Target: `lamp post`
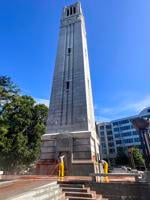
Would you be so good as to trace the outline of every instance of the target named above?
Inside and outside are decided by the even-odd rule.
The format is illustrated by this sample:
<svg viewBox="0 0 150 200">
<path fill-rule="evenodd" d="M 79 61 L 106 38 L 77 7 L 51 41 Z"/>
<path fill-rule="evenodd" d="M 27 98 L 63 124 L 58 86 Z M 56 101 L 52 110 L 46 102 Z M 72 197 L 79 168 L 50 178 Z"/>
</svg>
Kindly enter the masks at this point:
<svg viewBox="0 0 150 200">
<path fill-rule="evenodd" d="M 149 168 L 150 168 L 150 120 L 145 118 L 138 117 L 132 120 L 132 122 L 133 126 L 138 130 L 141 142 L 141 144 L 145 160 L 146 167 Z"/>
</svg>

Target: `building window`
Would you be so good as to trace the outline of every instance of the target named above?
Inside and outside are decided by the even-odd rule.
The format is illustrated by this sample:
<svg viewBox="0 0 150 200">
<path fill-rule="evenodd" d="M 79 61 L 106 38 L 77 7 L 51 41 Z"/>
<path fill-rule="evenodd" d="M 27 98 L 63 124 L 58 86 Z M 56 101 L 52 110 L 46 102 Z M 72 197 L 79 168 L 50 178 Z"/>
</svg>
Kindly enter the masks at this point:
<svg viewBox="0 0 150 200">
<path fill-rule="evenodd" d="M 119 130 L 119 128 L 114 128 L 114 132 L 118 132 Z"/>
<path fill-rule="evenodd" d="M 120 136 L 120 134 L 115 134 L 115 138 L 119 138 Z"/>
<path fill-rule="evenodd" d="M 133 139 L 131 138 L 129 139 L 125 139 L 124 141 L 125 145 L 127 143 L 133 143 Z"/>
<path fill-rule="evenodd" d="M 118 122 L 113 122 L 113 126 L 117 126 L 118 124 Z"/>
<path fill-rule="evenodd" d="M 101 141 L 104 142 L 105 142 L 105 138 L 103 137 L 101 137 Z"/>
<path fill-rule="evenodd" d="M 112 136 L 108 136 L 108 141 L 112 141 L 113 139 L 113 137 Z"/>
<path fill-rule="evenodd" d="M 124 132 L 126 133 L 121 133 L 122 137 L 131 136 L 132 135 L 131 132 Z"/>
<path fill-rule="evenodd" d="M 100 131 L 100 135 L 103 136 L 104 136 L 104 131 Z"/>
<path fill-rule="evenodd" d="M 109 148 L 110 147 L 114 147 L 114 143 L 112 142 L 110 143 L 108 143 Z"/>
<path fill-rule="evenodd" d="M 115 149 L 109 149 L 109 153 L 112 154 L 110 153 L 115 153 Z"/>
<path fill-rule="evenodd" d="M 105 149 L 103 149 L 102 152 L 102 154 L 107 154 L 107 150 Z"/>
<path fill-rule="evenodd" d="M 129 123 L 129 120 L 123 120 L 118 123 L 120 124 L 124 124 Z"/>
<path fill-rule="evenodd" d="M 107 131 L 107 135 L 112 135 L 112 131 Z"/>
<path fill-rule="evenodd" d="M 106 129 L 111 129 L 111 125 L 106 125 Z"/>
<path fill-rule="evenodd" d="M 117 140 L 116 143 L 117 144 L 122 144 L 122 141 L 121 140 Z"/>
<path fill-rule="evenodd" d="M 124 126 L 119 128 L 121 129 L 119 130 L 123 130 L 121 131 L 125 130 L 129 130 L 130 128 L 130 126 Z"/>
<path fill-rule="evenodd" d="M 100 130 L 104 130 L 104 126 L 100 126 Z"/>
<path fill-rule="evenodd" d="M 139 135 L 137 131 L 133 131 L 132 134 L 135 135 Z"/>
<path fill-rule="evenodd" d="M 102 143 L 102 148 L 106 148 L 106 144 L 104 143 Z"/>
<path fill-rule="evenodd" d="M 134 142 L 140 142 L 140 139 L 138 138 L 134 138 Z"/>
</svg>

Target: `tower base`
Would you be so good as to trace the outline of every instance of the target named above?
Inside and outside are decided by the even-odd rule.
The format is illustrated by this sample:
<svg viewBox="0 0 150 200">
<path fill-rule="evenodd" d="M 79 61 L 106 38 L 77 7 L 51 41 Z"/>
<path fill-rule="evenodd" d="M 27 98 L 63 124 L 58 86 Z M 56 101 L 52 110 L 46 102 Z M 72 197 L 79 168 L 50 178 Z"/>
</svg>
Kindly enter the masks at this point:
<svg viewBox="0 0 150 200">
<path fill-rule="evenodd" d="M 42 142 L 40 160 L 37 164 L 37 171 L 36 169 L 37 174 L 56 175 L 58 174 L 58 157 L 59 153 L 63 154 L 64 156 L 65 171 L 65 175 L 70 176 L 72 175 L 77 176 L 87 176 L 91 173 L 99 173 L 100 170 L 98 162 L 99 158 L 99 154 L 97 149 L 96 146 L 96 142 L 93 137 L 92 137 L 90 132 L 76 132 L 78 133 L 58 134 L 47 134 L 43 135 L 42 140 Z"/>
</svg>

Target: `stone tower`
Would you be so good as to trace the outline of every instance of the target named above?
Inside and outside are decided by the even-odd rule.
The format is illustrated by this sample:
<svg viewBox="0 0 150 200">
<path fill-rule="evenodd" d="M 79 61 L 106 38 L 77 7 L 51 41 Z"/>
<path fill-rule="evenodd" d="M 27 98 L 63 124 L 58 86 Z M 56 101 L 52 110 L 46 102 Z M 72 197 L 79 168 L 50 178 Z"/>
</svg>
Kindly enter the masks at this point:
<svg viewBox="0 0 150 200">
<path fill-rule="evenodd" d="M 40 161 L 43 162 L 47 161 L 51 165 L 57 158 L 60 151 L 65 155 L 65 167 L 67 175 L 88 175 L 92 172 L 98 172 L 100 167 L 96 164 L 99 158 L 99 141 L 96 132 L 94 115 L 92 94 L 90 74 L 89 65 L 87 44 L 85 24 L 80 2 L 79 2 L 72 5 L 65 7 L 62 14 L 61 21 L 57 53 L 53 81 L 47 125 L 47 131 L 45 135 L 42 136 L 42 141 Z M 41 167 L 41 173 L 44 173 L 44 168 Z"/>
</svg>

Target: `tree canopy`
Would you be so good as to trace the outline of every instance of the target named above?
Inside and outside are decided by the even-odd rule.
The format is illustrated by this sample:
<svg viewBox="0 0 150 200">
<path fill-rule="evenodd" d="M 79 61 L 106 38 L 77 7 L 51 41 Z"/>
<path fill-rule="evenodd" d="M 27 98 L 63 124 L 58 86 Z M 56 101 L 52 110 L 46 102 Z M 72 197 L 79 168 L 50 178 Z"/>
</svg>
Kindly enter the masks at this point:
<svg viewBox="0 0 150 200">
<path fill-rule="evenodd" d="M 32 97 L 19 94 L 19 90 L 16 85 L 12 82 L 10 78 L 2 76 L 4 77 L 0 77 L 0 111 L 1 109 L 0 116 L 0 168 L 7 171 L 17 171 L 21 165 L 27 165 L 31 163 L 37 159 L 40 151 L 41 135 L 44 134 L 48 110 L 46 106 L 42 104 L 36 104 L 35 100 Z"/>
<path fill-rule="evenodd" d="M 124 151 L 122 150 L 118 151 L 118 153 L 116 159 L 116 164 L 121 165 L 128 165 L 129 163 L 128 157 Z"/>
<path fill-rule="evenodd" d="M 139 148 L 134 148 L 136 147 L 132 148 L 133 160 L 134 158 L 135 165 L 137 168 L 141 168 L 145 166 L 143 157 L 141 152 Z"/>
</svg>

